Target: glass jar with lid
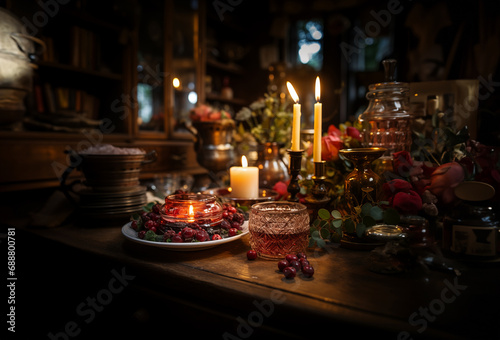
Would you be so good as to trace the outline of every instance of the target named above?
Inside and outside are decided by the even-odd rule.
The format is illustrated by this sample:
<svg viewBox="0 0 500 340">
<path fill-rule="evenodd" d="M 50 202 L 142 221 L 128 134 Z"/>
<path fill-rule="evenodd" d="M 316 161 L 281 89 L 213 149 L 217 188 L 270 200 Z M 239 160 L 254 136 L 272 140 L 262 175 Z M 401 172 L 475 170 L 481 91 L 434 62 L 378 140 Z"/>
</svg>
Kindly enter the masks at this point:
<svg viewBox="0 0 500 340">
<path fill-rule="evenodd" d="M 370 85 L 366 97 L 369 101 L 368 105 L 364 112 L 358 117 L 361 128 L 362 145 L 365 147 L 382 147 L 388 149 L 381 159 L 392 160 L 392 154 L 404 150 L 409 151 L 412 143 L 411 130 L 411 116 L 409 112 L 409 83 L 393 81 L 395 78 L 394 73 L 397 61 L 393 59 L 383 60 L 386 81 Z"/>
<path fill-rule="evenodd" d="M 487 261 L 500 259 L 500 223 L 498 214 L 495 211 L 494 204 L 491 200 L 495 193 L 495 189 L 486 183 L 471 181 L 467 181 L 462 183 L 455 188 L 455 194 L 460 200 L 457 206 L 453 207 L 446 215 L 443 221 L 443 230 L 442 247 L 444 251 L 455 257 L 466 260 Z"/>
</svg>

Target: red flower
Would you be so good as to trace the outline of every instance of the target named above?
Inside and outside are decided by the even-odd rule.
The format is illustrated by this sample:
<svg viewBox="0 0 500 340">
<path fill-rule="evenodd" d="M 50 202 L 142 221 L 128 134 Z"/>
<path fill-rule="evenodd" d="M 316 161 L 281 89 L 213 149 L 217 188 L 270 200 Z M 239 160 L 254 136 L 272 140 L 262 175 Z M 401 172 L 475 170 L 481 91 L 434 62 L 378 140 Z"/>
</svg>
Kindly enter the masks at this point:
<svg viewBox="0 0 500 340">
<path fill-rule="evenodd" d="M 388 200 L 390 205 L 401 213 L 406 214 L 416 214 L 422 207 L 422 200 L 419 194 L 413 190 L 412 184 L 407 181 L 400 179 L 394 179 L 390 181 L 385 183 L 384 183 L 382 188 L 384 193 Z"/>
<path fill-rule="evenodd" d="M 412 189 L 412 185 L 407 181 L 400 179 L 394 179 L 392 180 L 387 182 L 383 184 L 383 190 L 387 197 L 392 197 L 395 193 L 403 191 L 403 192 L 407 192 Z"/>
<path fill-rule="evenodd" d="M 288 184 L 282 181 L 278 181 L 273 187 L 273 190 L 277 192 L 278 194 L 278 196 L 277 200 L 286 199 L 288 196 Z"/>
<path fill-rule="evenodd" d="M 408 177 L 413 166 L 413 162 L 410 153 L 406 151 L 402 151 L 394 153 L 393 154 L 393 169 L 395 173 L 403 177 Z"/>
<path fill-rule="evenodd" d="M 358 140 L 361 141 L 362 137 L 361 139 L 360 131 L 354 127 L 350 127 L 350 126 L 346 128 L 346 135 Z"/>
<path fill-rule="evenodd" d="M 392 206 L 401 213 L 406 214 L 417 214 L 422 208 L 422 199 L 414 190 L 410 190 L 406 192 L 401 191 L 401 192 L 396 193 L 392 199 Z"/>
<path fill-rule="evenodd" d="M 458 163 L 454 162 L 443 164 L 436 169 L 433 173 L 431 177 L 431 182 L 428 190 L 440 199 L 443 204 L 447 204 L 452 203 L 455 199 L 454 188 L 465 179 L 465 175 L 463 167 Z"/>
</svg>

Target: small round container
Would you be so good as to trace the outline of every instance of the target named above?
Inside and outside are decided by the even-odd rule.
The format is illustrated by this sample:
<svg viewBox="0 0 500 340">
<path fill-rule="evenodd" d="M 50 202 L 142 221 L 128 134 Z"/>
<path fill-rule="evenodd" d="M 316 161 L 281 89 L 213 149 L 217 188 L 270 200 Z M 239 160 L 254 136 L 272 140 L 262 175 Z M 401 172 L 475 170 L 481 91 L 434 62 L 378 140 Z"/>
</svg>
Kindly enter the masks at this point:
<svg viewBox="0 0 500 340">
<path fill-rule="evenodd" d="M 447 213 L 443 221 L 443 232 L 442 247 L 445 252 L 449 252 L 452 256 L 462 260 L 471 261 L 498 262 L 500 259 L 500 222 L 498 214 L 491 200 L 495 193 L 494 188 L 486 183 L 471 181 L 460 183 L 454 190 L 455 194 L 461 201 L 452 209 Z"/>
<path fill-rule="evenodd" d="M 294 254 L 306 251 L 310 229 L 309 224 L 309 216 L 306 206 L 299 203 L 284 201 L 257 203 L 252 205 L 249 216 L 249 222 L 250 244 L 252 249 L 256 251 L 259 257 L 266 259 L 272 260 L 284 258 L 288 254 Z"/>
<path fill-rule="evenodd" d="M 217 200 L 215 195 L 199 194 L 187 193 L 189 194 L 175 194 L 167 196 L 165 200 L 165 204 L 161 210 L 161 218 L 169 225 L 178 225 L 191 224 L 195 223 L 204 228 L 212 227 L 221 223 L 222 219 L 223 208 Z"/>
</svg>

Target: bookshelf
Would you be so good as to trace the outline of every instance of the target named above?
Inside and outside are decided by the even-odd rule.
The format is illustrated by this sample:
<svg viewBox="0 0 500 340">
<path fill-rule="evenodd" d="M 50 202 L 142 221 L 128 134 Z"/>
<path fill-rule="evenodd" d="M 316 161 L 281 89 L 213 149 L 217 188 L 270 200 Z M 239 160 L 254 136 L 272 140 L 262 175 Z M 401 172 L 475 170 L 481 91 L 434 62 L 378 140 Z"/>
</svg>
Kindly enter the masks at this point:
<svg viewBox="0 0 500 340">
<path fill-rule="evenodd" d="M 137 57 L 140 39 L 138 32 L 139 0 L 117 1 L 75 0 L 62 4 L 53 2 L 59 6 L 49 14 L 44 8 L 46 1 L 15 0 L 0 4 L 20 19 L 27 22 L 32 35 L 42 40 L 46 47 L 34 60 L 33 89 L 26 98 L 26 112 L 20 125 L 14 128 L 0 129 L 0 160 L 10 166 L 0 168 L 0 192 L 58 186 L 57 172 L 52 165 L 57 164 L 60 171 L 67 163 L 66 149 L 78 151 L 97 143 L 109 143 L 119 147 L 137 147 L 148 151 L 155 150 L 159 156 L 157 161 L 145 167 L 141 173 L 142 178 L 153 178 L 156 173 L 183 172 L 197 174 L 207 172 L 197 164 L 192 138 L 176 139 L 168 134 L 168 130 L 158 134 L 148 134 L 138 131 L 137 121 L 138 115 L 137 90 L 139 82 L 137 75 Z M 167 69 L 174 64 L 166 57 L 165 65 L 161 64 L 161 70 Z M 167 24 L 163 39 L 170 36 Z M 167 108 L 165 113 L 169 118 L 172 112 Z M 43 24 L 38 19 L 47 17 Z M 167 5 L 173 0 L 164 0 Z"/>
</svg>

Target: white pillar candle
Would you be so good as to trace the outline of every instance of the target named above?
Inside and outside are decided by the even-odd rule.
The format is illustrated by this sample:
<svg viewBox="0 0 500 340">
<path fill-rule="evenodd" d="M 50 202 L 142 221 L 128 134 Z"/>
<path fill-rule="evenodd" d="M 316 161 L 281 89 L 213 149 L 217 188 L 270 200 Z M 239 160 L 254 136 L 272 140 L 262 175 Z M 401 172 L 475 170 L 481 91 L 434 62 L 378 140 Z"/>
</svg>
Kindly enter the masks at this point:
<svg viewBox="0 0 500 340">
<path fill-rule="evenodd" d="M 287 86 L 290 94 L 295 103 L 293 106 L 292 134 L 291 151 L 299 151 L 301 148 L 300 136 L 301 114 L 301 106 L 302 105 L 298 104 L 299 98 L 291 83 L 287 81 Z"/>
<path fill-rule="evenodd" d="M 248 167 L 248 163 L 246 157 L 242 156 L 242 167 L 230 167 L 230 178 L 231 196 L 237 198 L 255 198 L 259 197 L 259 173 L 257 167 Z"/>
<path fill-rule="evenodd" d="M 321 162 L 322 158 L 321 156 L 322 148 L 321 150 L 322 128 L 322 104 L 319 102 L 320 98 L 320 81 L 318 76 L 316 79 L 315 89 L 316 101 L 317 101 L 314 105 L 314 133 L 313 156 L 313 162 Z"/>
</svg>

